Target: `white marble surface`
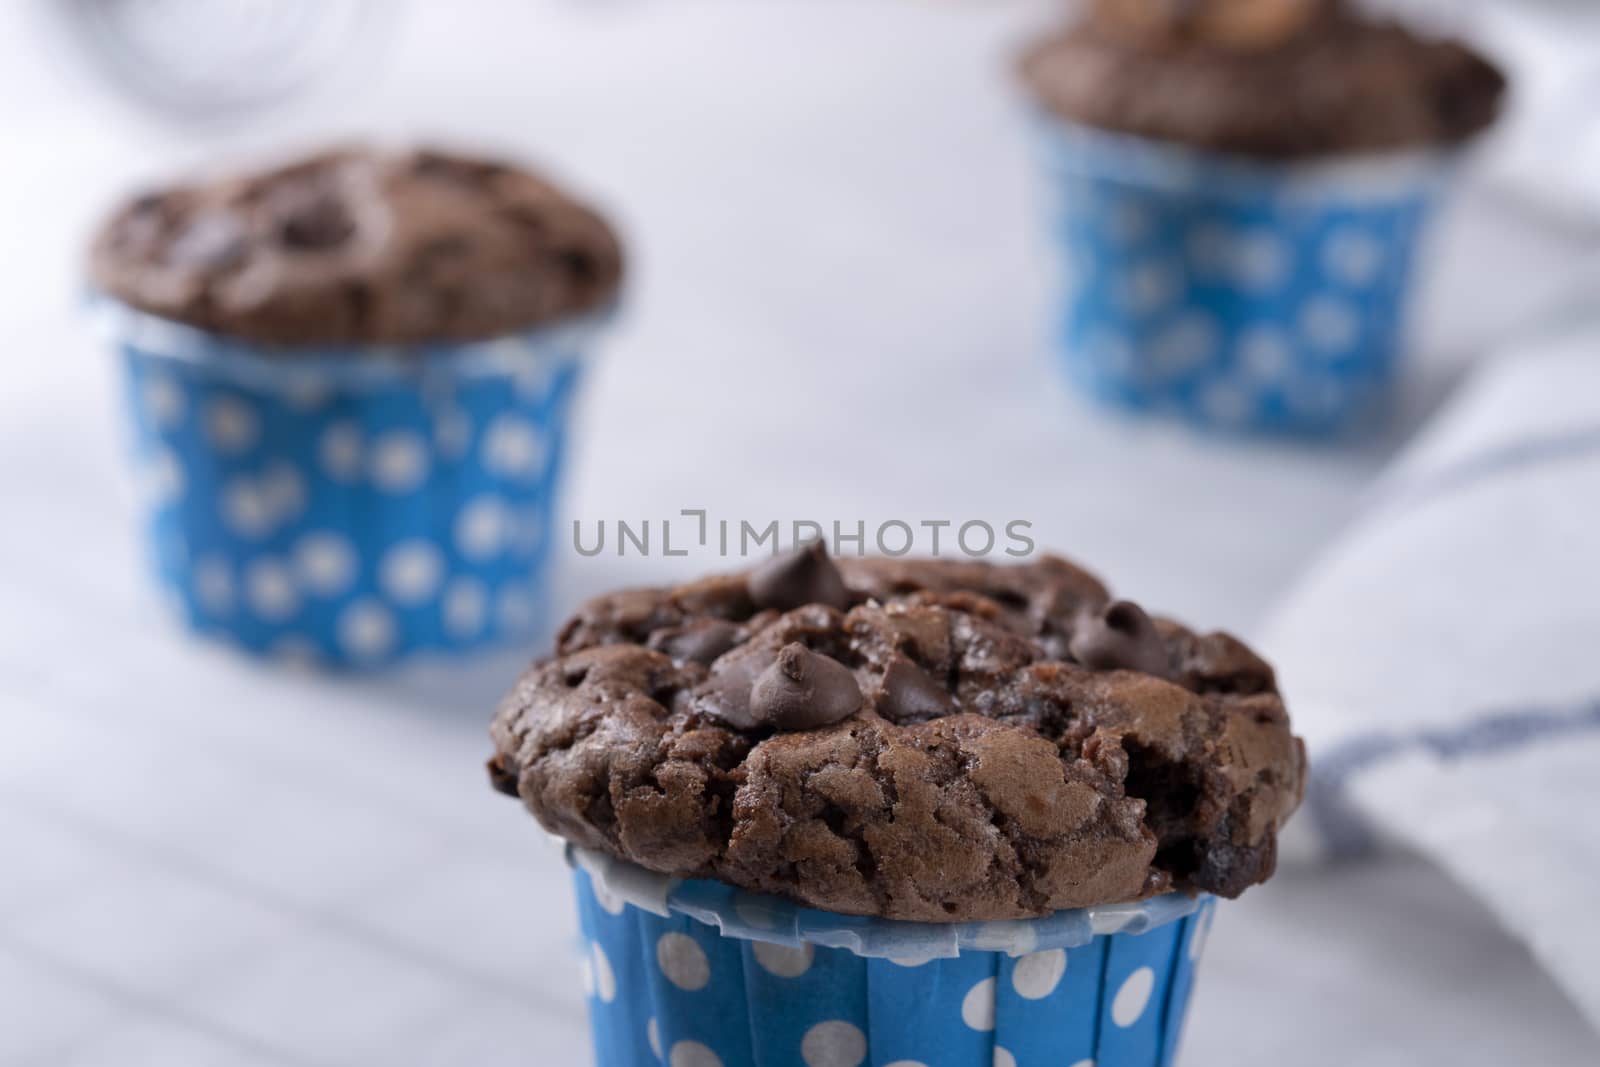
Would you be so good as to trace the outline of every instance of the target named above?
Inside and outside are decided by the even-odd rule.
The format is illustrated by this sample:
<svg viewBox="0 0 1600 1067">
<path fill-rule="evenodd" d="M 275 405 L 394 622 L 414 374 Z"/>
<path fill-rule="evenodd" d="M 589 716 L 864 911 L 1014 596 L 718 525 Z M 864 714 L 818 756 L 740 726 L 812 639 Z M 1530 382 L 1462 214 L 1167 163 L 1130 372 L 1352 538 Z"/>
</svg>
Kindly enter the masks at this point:
<svg viewBox="0 0 1600 1067">
<path fill-rule="evenodd" d="M 1453 206 L 1436 246 L 1401 410 L 1387 432 L 1342 448 L 1218 441 L 1099 415 L 1055 387 L 1045 346 L 1049 264 L 1004 56 L 1043 4 L 664 2 L 412 5 L 387 61 L 338 94 L 243 132 L 164 127 L 100 96 L 67 55 L 44 47 L 39 3 L 0 6 L 0 91 L 9 101 L 0 199 L 11 205 L 0 267 L 0 344 L 8 355 L 0 417 L 0 842 L 0 1064 L 583 1063 L 580 996 L 564 956 L 573 930 L 559 861 L 514 806 L 487 793 L 481 778 L 486 713 L 523 658 L 514 654 L 364 683 L 287 675 L 187 641 L 166 625 L 138 578 L 112 374 L 74 322 L 78 249 L 96 211 L 129 182 L 214 156 L 349 132 L 426 133 L 511 145 L 594 192 L 624 221 L 635 258 L 627 317 L 594 379 L 567 515 L 651 518 L 702 505 L 732 518 L 1028 518 L 1041 545 L 1070 551 L 1117 578 L 1119 589 L 1182 616 L 1247 633 L 1355 509 L 1374 473 L 1466 367 L 1592 253 L 1581 233 L 1545 231 L 1491 189 L 1473 188 Z M 1436 873 L 1402 861 L 1349 871 L 1290 873 L 1222 913 L 1194 1013 L 1188 1064 L 1561 1064 L 1593 1061 L 1594 1037 L 1521 949 Z M 557 607 L 617 582 L 715 568 L 717 559 L 581 559 L 563 558 Z"/>
</svg>

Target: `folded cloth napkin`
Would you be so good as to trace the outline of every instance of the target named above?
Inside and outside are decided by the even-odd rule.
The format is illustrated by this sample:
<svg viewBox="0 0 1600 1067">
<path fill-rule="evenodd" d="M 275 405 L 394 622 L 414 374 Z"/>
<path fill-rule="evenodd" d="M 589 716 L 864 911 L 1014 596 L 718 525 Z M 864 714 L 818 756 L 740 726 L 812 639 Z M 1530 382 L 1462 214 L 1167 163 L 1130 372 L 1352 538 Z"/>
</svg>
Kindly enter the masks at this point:
<svg viewBox="0 0 1600 1067">
<path fill-rule="evenodd" d="M 1600 320 L 1539 341 L 1479 370 L 1377 486 L 1369 507 L 1282 603 L 1263 634 L 1262 646 L 1279 668 L 1293 714 L 1310 747 L 1313 774 L 1304 809 L 1285 844 L 1285 858 L 1347 856 L 1394 843 L 1422 852 L 1482 899 L 1512 933 L 1525 941 L 1594 1025 L 1600 1026 L 1600 640 Z"/>
</svg>

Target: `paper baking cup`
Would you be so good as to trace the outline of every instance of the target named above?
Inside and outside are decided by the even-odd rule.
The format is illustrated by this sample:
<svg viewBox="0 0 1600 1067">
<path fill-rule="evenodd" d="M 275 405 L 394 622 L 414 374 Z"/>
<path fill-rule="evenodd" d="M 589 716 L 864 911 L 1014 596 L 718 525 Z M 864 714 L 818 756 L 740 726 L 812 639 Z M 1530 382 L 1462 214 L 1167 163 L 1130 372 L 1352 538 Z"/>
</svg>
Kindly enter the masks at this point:
<svg viewBox="0 0 1600 1067">
<path fill-rule="evenodd" d="M 421 652 L 457 652 L 528 635 L 540 620 L 553 508 L 574 392 L 599 318 L 482 343 L 363 350 L 297 349 L 278 353 L 101 302 L 94 308 L 125 368 L 149 538 L 158 575 L 194 628 L 257 652 L 332 665 L 371 666 Z"/>
<path fill-rule="evenodd" d="M 1325 164 L 1261 165 L 1039 118 L 1035 124 L 1056 209 L 1055 232 L 1067 262 L 1058 336 L 1068 376 L 1095 398 L 1121 407 L 1174 412 L 1206 426 L 1257 430 L 1327 432 L 1345 428 L 1375 408 L 1394 380 L 1416 244 L 1452 166 L 1452 157 L 1439 151 Z"/>
<path fill-rule="evenodd" d="M 594 854 L 573 849 L 590 1017 L 598 1067 L 1156 1067 L 1173 1061 L 1198 959 L 1212 913 L 1212 899 L 1170 896 L 1136 904 L 1077 910 L 1029 921 L 935 925 L 836 915 L 707 881 L 676 881 Z"/>
</svg>

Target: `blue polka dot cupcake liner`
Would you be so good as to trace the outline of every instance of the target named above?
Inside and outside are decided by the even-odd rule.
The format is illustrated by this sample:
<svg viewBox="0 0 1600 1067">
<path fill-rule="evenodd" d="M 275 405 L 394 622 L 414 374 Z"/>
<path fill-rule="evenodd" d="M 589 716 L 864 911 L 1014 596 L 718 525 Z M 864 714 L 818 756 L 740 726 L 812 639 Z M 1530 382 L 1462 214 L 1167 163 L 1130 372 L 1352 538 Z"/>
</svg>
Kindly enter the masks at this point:
<svg viewBox="0 0 1600 1067">
<path fill-rule="evenodd" d="M 191 627 L 256 653 L 330 667 L 376 667 L 421 653 L 457 653 L 530 637 L 541 623 L 552 520 L 575 391 L 602 316 L 486 342 L 362 349 L 321 348 L 274 352 L 97 299 L 91 309 L 123 364 L 146 530 L 157 577 Z"/>
<path fill-rule="evenodd" d="M 1245 161 L 1072 125 L 1040 114 L 1034 123 L 1054 206 L 1054 237 L 1064 254 L 1064 284 L 1057 328 L 1061 361 L 1070 379 L 1095 399 L 1120 408 L 1173 413 L 1201 426 L 1231 430 L 1324 434 L 1346 430 L 1375 416 L 1395 381 L 1418 241 L 1455 165 L 1451 153 L 1432 151 L 1327 163 L 1275 165 Z"/>
<path fill-rule="evenodd" d="M 579 899 L 583 971 L 597 1064 L 603 1067 L 1165 1067 L 1174 1061 L 1198 961 L 1214 910 L 1214 900 L 1173 895 L 1138 903 L 1068 911 L 1035 920 L 993 923 L 925 924 L 832 914 L 704 880 L 676 881 L 588 851 L 569 848 Z"/>
</svg>

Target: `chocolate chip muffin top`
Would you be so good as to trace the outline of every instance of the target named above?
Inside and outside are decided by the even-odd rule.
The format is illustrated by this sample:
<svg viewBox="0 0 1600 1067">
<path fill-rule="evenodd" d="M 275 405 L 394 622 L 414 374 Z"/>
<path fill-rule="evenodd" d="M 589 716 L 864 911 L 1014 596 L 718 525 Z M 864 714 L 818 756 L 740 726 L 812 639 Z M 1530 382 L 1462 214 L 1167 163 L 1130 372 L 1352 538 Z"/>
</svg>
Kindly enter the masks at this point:
<svg viewBox="0 0 1600 1067">
<path fill-rule="evenodd" d="M 1280 160 L 1337 156 L 1457 144 L 1489 126 L 1498 114 L 1507 83 L 1493 64 L 1458 42 L 1427 39 L 1399 25 L 1362 16 L 1340 0 L 1098 0 L 1081 20 L 1025 50 L 1020 67 L 1024 82 L 1043 107 L 1077 123 L 1233 155 Z"/>
<path fill-rule="evenodd" d="M 600 307 L 616 294 L 623 265 L 617 237 L 598 215 L 536 175 L 508 164 L 429 150 L 398 151 L 346 147 L 276 169 L 169 189 L 133 199 L 104 224 L 91 251 L 91 272 L 97 287 L 136 308 L 194 326 L 256 342 L 287 346 L 396 343 L 490 338 Z"/>
<path fill-rule="evenodd" d="M 501 705 L 492 729 L 491 781 L 523 802 L 551 833 L 671 876 L 711 878 L 837 912 L 926 921 L 995 920 L 1136 899 L 1174 889 L 1236 895 L 1274 871 L 1276 834 L 1301 800 L 1307 765 L 1267 663 L 1225 633 L 1199 634 L 1116 599 L 1090 574 L 1053 556 L 1013 566 L 947 561 L 849 560 L 834 564 L 815 546 L 751 570 L 674 588 L 620 592 L 588 603 L 561 631 L 555 655 L 531 667 Z"/>
</svg>

